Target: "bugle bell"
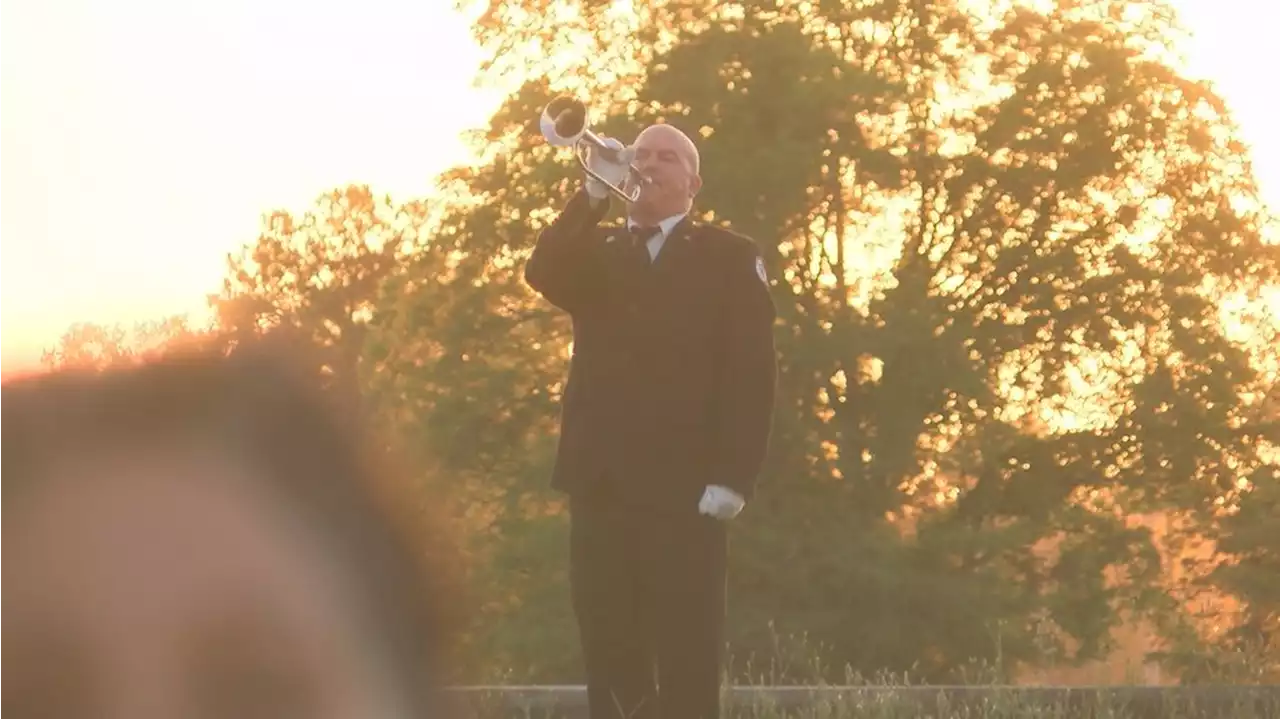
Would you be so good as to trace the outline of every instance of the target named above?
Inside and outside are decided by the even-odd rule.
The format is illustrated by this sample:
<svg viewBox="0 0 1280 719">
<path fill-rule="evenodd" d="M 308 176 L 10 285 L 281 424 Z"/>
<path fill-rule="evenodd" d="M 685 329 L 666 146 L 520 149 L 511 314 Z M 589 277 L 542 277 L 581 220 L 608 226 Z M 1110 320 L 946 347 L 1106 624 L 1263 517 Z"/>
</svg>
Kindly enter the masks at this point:
<svg viewBox="0 0 1280 719">
<path fill-rule="evenodd" d="M 618 160 L 618 150 L 605 144 L 604 140 L 590 130 L 585 104 L 571 97 L 562 95 L 555 98 L 544 108 L 540 120 L 540 129 L 545 139 L 552 145 L 558 147 L 574 147 L 579 162 L 587 174 L 607 187 L 614 195 L 627 202 L 635 202 L 639 197 L 641 186 L 645 179 L 634 165 L 630 165 L 627 181 L 623 183 L 624 187 L 616 186 L 590 168 L 587 159 L 587 149 L 592 148 L 610 160 Z"/>
</svg>

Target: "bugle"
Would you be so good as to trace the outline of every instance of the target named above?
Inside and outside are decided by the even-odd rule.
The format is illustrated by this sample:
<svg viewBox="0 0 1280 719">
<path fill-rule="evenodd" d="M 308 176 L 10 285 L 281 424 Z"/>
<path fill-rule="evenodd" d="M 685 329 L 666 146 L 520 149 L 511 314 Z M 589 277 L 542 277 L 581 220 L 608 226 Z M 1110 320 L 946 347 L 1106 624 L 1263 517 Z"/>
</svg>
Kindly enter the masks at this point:
<svg viewBox="0 0 1280 719">
<path fill-rule="evenodd" d="M 551 145 L 559 147 L 574 147 L 576 155 L 583 169 L 588 175 L 604 185 L 616 196 L 626 202 L 634 202 L 638 199 L 642 185 L 646 180 L 634 165 L 630 165 L 628 176 L 620 188 L 590 168 L 586 153 L 590 149 L 615 162 L 619 156 L 619 151 L 605 143 L 603 139 L 590 130 L 585 104 L 571 97 L 562 95 L 555 98 L 544 108 L 540 120 L 540 128 L 544 137 Z"/>
</svg>

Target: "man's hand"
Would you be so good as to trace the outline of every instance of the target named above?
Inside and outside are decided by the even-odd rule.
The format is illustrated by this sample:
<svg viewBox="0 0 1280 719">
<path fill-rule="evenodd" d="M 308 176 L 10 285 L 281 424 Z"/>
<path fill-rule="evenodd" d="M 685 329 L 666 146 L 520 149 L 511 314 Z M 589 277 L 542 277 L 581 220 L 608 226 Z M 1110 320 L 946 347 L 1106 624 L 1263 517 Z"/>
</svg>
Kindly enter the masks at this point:
<svg viewBox="0 0 1280 719">
<path fill-rule="evenodd" d="M 613 138 L 602 138 L 605 144 L 619 153 L 615 161 L 610 159 L 596 147 L 587 147 L 587 165 L 589 169 L 598 174 L 614 186 L 621 187 L 628 175 L 635 149 L 624 147 L 621 142 Z M 587 174 L 585 188 L 589 196 L 596 200 L 603 200 L 609 197 L 610 191 L 603 183 Z"/>
<path fill-rule="evenodd" d="M 745 506 L 744 498 L 729 488 L 718 485 L 708 485 L 705 490 L 699 504 L 699 512 L 721 520 L 730 520 L 737 516 Z"/>
</svg>

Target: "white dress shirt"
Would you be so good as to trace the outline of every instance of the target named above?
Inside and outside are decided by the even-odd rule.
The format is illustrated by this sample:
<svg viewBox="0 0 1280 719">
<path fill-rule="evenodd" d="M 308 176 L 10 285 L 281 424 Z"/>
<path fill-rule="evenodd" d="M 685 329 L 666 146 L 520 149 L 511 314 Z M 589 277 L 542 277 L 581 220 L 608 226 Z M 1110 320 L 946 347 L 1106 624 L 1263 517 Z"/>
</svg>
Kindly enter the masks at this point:
<svg viewBox="0 0 1280 719">
<path fill-rule="evenodd" d="M 680 221 L 684 219 L 687 213 L 682 213 L 665 218 L 658 223 L 661 232 L 654 235 L 647 240 L 647 246 L 651 261 L 655 260 L 666 240 L 674 228 Z M 632 218 L 628 218 L 627 223 L 628 230 L 632 230 L 639 225 Z"/>
</svg>

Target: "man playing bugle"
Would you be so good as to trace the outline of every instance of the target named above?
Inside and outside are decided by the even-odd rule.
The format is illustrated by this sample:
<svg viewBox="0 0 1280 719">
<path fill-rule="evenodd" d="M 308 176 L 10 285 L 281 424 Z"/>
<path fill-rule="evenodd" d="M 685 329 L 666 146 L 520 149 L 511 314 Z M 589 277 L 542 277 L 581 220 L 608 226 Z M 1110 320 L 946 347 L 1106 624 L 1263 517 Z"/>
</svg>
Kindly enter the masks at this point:
<svg viewBox="0 0 1280 719">
<path fill-rule="evenodd" d="M 586 166 L 594 172 L 540 236 L 524 270 L 528 285 L 573 318 L 574 351 L 563 399 L 560 440 L 552 485 L 569 494 L 571 519 L 570 561 L 571 593 L 585 661 L 591 718 L 702 719 L 718 718 L 726 593 L 726 525 L 750 500 L 767 451 L 776 389 L 775 312 L 761 254 L 753 239 L 690 219 L 689 212 L 701 185 L 699 152 L 687 134 L 662 123 L 646 128 L 629 148 L 610 138 L 588 150 Z M 600 178 L 618 187 L 638 173 L 640 191 L 620 227 L 604 226 L 611 190 Z"/>
</svg>

